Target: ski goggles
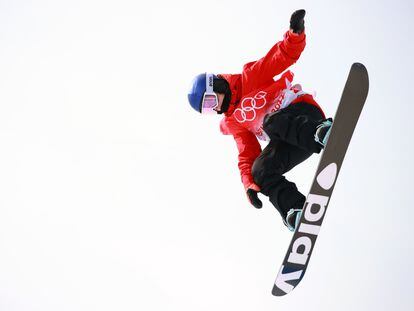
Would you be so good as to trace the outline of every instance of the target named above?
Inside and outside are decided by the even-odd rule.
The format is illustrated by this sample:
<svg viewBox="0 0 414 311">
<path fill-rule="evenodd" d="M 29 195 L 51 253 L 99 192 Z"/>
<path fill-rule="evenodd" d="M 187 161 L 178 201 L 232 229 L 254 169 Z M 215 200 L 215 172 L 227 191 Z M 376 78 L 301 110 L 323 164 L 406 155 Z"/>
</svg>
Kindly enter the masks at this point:
<svg viewBox="0 0 414 311">
<path fill-rule="evenodd" d="M 201 113 L 204 114 L 215 114 L 216 112 L 215 108 L 218 106 L 218 98 L 216 93 L 214 93 L 213 88 L 213 80 L 214 76 L 215 75 L 206 73 L 206 90 L 203 96 L 201 107 Z"/>
</svg>

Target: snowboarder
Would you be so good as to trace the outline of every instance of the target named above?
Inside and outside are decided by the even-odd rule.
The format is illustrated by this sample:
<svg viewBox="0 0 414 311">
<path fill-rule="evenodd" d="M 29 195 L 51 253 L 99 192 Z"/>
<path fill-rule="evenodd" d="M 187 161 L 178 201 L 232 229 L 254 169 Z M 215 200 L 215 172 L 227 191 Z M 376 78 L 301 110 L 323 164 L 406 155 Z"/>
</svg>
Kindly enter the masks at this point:
<svg viewBox="0 0 414 311">
<path fill-rule="evenodd" d="M 245 64 L 241 74 L 216 74 L 205 73 L 197 75 L 194 79 L 188 94 L 189 103 L 195 110 L 203 114 L 225 114 L 219 126 L 224 135 L 233 135 L 238 148 L 238 165 L 245 190 L 250 203 L 256 208 L 262 208 L 262 203 L 258 196 L 259 192 L 269 197 L 270 202 L 275 206 L 289 230 L 294 231 L 300 218 L 306 196 L 299 192 L 295 184 L 284 177 L 285 173 L 308 158 L 314 153 L 319 153 L 326 143 L 332 123 L 332 119 L 326 119 L 324 113 L 312 95 L 305 93 L 299 84 L 292 84 L 293 72 L 285 70 L 297 61 L 305 47 L 306 41 L 304 22 L 305 10 L 298 10 L 293 13 L 290 19 L 290 28 L 285 34 L 283 40 L 277 42 L 262 59 Z M 269 142 L 262 152 L 258 138 Z M 284 73 L 275 81 L 274 76 Z"/>
</svg>

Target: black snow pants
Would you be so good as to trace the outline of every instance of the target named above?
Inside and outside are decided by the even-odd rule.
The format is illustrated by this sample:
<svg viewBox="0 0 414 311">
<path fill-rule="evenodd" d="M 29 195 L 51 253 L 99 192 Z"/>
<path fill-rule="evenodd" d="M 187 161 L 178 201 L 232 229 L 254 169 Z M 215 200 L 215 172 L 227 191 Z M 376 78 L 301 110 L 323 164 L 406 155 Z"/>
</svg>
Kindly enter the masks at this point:
<svg viewBox="0 0 414 311">
<path fill-rule="evenodd" d="M 284 219 L 291 208 L 297 208 L 302 209 L 306 198 L 303 194 L 299 192 L 295 184 L 287 180 L 283 175 L 294 167 L 308 158 L 314 153 L 319 153 L 322 147 L 314 140 L 314 134 L 317 126 L 323 119 L 323 115 L 319 109 L 313 105 L 301 101 L 300 103 L 292 104 L 286 108 L 267 115 L 264 120 L 263 125 L 264 130 L 270 138 L 269 144 L 264 148 L 262 152 L 253 164 L 252 173 L 255 183 L 261 187 L 261 193 L 269 197 L 270 202 L 272 203 Z"/>
</svg>

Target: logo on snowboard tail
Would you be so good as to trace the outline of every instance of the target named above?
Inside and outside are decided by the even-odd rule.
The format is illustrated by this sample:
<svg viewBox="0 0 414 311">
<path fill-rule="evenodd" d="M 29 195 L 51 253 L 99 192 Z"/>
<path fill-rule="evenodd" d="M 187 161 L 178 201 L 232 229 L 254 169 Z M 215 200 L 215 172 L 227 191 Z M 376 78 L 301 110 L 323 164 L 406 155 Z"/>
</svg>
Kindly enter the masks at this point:
<svg viewBox="0 0 414 311">
<path fill-rule="evenodd" d="M 295 233 L 296 238 L 292 241 L 287 259 L 287 263 L 295 267 L 283 265 L 280 270 L 275 282 L 275 286 L 285 293 L 289 293 L 298 284 L 302 277 L 316 238 L 319 233 L 321 223 L 332 192 L 331 190 L 335 182 L 337 176 L 338 170 L 336 163 L 331 163 L 324 168 L 316 177 L 317 184 L 325 191 L 329 191 L 328 195 L 314 194 L 310 193 L 307 198 L 304 206 L 303 213 L 300 223 Z"/>
</svg>

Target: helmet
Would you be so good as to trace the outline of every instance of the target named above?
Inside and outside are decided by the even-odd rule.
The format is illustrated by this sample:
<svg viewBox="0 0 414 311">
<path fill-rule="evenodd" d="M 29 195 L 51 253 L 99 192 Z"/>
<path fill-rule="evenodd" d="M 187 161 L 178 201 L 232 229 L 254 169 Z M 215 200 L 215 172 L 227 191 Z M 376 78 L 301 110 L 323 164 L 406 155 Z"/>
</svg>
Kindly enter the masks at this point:
<svg viewBox="0 0 414 311">
<path fill-rule="evenodd" d="M 188 92 L 188 99 L 191 106 L 196 111 L 201 113 L 203 96 L 206 91 L 206 81 L 207 73 L 203 73 L 196 76 L 193 80 L 191 84 L 190 88 Z M 218 77 L 214 75 L 214 79 Z"/>
</svg>

